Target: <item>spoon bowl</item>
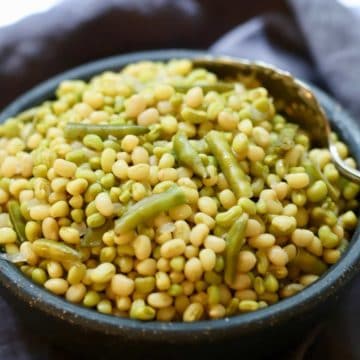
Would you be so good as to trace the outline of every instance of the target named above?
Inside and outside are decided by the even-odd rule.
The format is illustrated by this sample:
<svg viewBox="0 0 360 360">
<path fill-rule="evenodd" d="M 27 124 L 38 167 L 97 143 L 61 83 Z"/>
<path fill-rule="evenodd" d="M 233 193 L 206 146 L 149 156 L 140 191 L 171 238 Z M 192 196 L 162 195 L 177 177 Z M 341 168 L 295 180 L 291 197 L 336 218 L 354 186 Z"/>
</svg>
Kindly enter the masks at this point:
<svg viewBox="0 0 360 360">
<path fill-rule="evenodd" d="M 321 147 L 327 147 L 337 168 L 341 174 L 350 180 L 355 182 L 360 183 L 360 171 L 349 166 L 340 156 L 331 136 L 331 127 L 325 112 L 310 88 L 300 80 L 296 79 L 289 73 L 262 62 L 252 61 L 241 59 L 236 59 L 229 57 L 218 57 L 210 55 L 193 59 L 193 63 L 195 67 L 204 67 L 221 76 L 241 76 L 259 81 L 269 92 L 273 98 L 276 107 L 279 112 L 284 114 L 292 121 L 300 125 L 300 127 L 306 130 L 312 141 L 313 145 Z"/>
</svg>

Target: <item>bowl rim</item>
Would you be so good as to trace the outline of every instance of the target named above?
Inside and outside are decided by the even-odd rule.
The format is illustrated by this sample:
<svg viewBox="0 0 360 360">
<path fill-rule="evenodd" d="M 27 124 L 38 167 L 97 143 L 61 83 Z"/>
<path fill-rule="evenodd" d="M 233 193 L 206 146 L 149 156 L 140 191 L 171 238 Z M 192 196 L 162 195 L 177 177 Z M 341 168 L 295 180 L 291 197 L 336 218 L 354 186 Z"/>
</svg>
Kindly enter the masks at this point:
<svg viewBox="0 0 360 360">
<path fill-rule="evenodd" d="M 306 288 L 298 294 L 258 311 L 217 320 L 205 320 L 192 323 L 183 323 L 179 322 L 167 323 L 154 321 L 150 322 L 142 322 L 131 319 L 102 314 L 95 311 L 69 302 L 62 298 L 52 294 L 23 275 L 15 265 L 0 260 L 0 284 L 30 306 L 60 320 L 89 329 L 107 334 L 123 336 L 129 339 L 140 338 L 154 342 L 167 342 L 176 341 L 191 342 L 208 339 L 209 335 L 219 338 L 228 338 L 233 330 L 239 335 L 279 325 L 294 317 L 299 317 L 316 307 L 332 296 L 350 280 L 360 268 L 360 225 L 358 225 L 348 249 L 339 262 L 331 267 L 315 284 Z M 108 70 L 119 69 L 129 63 L 144 60 L 164 61 L 174 58 L 189 58 L 212 54 L 205 51 L 171 49 L 163 50 L 139 52 L 110 57 L 85 64 L 62 73 L 43 82 L 16 99 L 0 113 L 0 122 L 12 116 L 25 109 L 50 98 L 60 81 L 67 79 L 88 79 L 95 74 Z M 332 120 L 331 125 L 348 137 L 348 142 L 358 160 L 360 149 L 360 130 L 355 121 L 335 102 L 327 95 L 315 87 L 311 86 L 320 102 Z"/>
</svg>

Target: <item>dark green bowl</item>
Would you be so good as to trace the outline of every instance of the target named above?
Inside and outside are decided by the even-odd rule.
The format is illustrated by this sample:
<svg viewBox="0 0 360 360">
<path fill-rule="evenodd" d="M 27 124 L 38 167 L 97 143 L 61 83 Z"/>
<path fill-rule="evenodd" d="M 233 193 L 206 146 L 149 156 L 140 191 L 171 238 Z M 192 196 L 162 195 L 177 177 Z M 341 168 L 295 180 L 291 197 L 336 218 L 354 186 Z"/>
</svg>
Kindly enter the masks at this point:
<svg viewBox="0 0 360 360">
<path fill-rule="evenodd" d="M 58 343 L 81 344 L 88 349 L 100 349 L 116 356 L 131 348 L 139 352 L 148 351 L 176 349 L 177 354 L 185 354 L 188 350 L 195 351 L 191 344 L 196 344 L 201 353 L 224 354 L 234 346 L 238 355 L 251 354 L 253 358 L 261 354 L 272 354 L 294 339 L 299 338 L 319 320 L 336 298 L 340 291 L 357 272 L 360 266 L 360 246 L 358 225 L 348 249 L 339 262 L 323 275 L 321 279 L 298 294 L 262 310 L 225 319 L 190 323 L 175 323 L 143 322 L 101 314 L 95 311 L 72 304 L 38 286 L 28 279 L 14 265 L 0 260 L 0 283 L 2 287 L 2 293 L 13 305 L 25 324 L 30 325 L 34 332 Z M 129 63 L 144 60 L 167 60 L 173 58 L 191 58 L 205 53 L 185 50 L 167 50 L 161 51 L 144 52 L 112 57 L 81 66 L 53 78 L 32 89 L 9 105 L 0 115 L 1 122 L 27 108 L 34 106 L 52 97 L 57 86 L 62 80 L 78 78 L 87 79 L 95 74 L 108 70 L 117 70 Z M 319 100 L 330 118 L 333 128 L 337 130 L 349 146 L 358 163 L 360 158 L 360 130 L 358 124 L 334 101 L 320 90 L 314 89 Z"/>
</svg>

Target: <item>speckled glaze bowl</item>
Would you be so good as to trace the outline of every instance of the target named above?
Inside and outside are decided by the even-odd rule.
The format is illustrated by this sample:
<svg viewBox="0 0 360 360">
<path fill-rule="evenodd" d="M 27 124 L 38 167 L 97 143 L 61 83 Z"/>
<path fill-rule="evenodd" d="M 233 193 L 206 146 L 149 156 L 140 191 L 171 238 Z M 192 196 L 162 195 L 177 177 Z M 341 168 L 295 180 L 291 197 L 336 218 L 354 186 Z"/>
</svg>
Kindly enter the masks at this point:
<svg viewBox="0 0 360 360">
<path fill-rule="evenodd" d="M 95 311 L 72 304 L 61 298 L 50 293 L 27 278 L 13 264 L 0 260 L 0 272 L 1 296 L 7 298 L 25 325 L 47 341 L 52 341 L 78 349 L 82 354 L 86 348 L 94 355 L 97 351 L 108 358 L 113 354 L 115 358 L 127 351 L 139 358 L 144 356 L 151 359 L 156 354 L 157 358 L 174 358 L 170 353 L 184 356 L 197 354 L 221 356 L 235 350 L 237 355 L 247 355 L 253 358 L 266 356 L 272 358 L 282 348 L 301 338 L 315 325 L 334 303 L 344 287 L 360 268 L 360 226 L 358 226 L 348 249 L 339 262 L 323 275 L 321 279 L 296 295 L 264 309 L 254 312 L 219 320 L 203 321 L 192 323 L 175 323 L 143 322 L 101 314 Z M 52 97 L 57 86 L 62 80 L 75 78 L 86 79 L 105 70 L 117 70 L 130 63 L 142 60 L 167 60 L 173 58 L 190 58 L 206 54 L 202 52 L 183 50 L 165 50 L 130 54 L 113 57 L 87 64 L 66 72 L 47 81 L 36 87 L 17 99 L 0 113 L 0 122 L 27 108 L 34 106 Z M 348 145 L 356 160 L 360 163 L 360 129 L 358 124 L 334 101 L 320 90 L 313 88 L 316 95 L 329 117 L 333 128 L 338 132 Z"/>
</svg>

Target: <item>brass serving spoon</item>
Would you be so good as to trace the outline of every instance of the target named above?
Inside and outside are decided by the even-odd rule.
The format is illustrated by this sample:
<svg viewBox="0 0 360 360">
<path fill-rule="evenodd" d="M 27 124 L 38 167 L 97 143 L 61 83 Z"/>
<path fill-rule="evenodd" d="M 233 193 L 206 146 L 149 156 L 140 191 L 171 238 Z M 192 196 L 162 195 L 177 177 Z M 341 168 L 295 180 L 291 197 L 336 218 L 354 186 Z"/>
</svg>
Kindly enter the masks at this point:
<svg viewBox="0 0 360 360">
<path fill-rule="evenodd" d="M 258 80 L 269 92 L 273 98 L 278 111 L 287 115 L 294 122 L 298 123 L 302 128 L 308 132 L 313 144 L 329 149 L 333 162 L 341 174 L 345 177 L 355 182 L 360 183 L 360 171 L 347 165 L 340 156 L 334 142 L 331 137 L 331 127 L 325 112 L 308 86 L 299 80 L 294 78 L 290 73 L 276 68 L 265 63 L 227 57 L 205 56 L 206 57 L 196 58 L 192 60 L 195 67 L 203 67 L 221 76 L 242 75 Z"/>
</svg>

